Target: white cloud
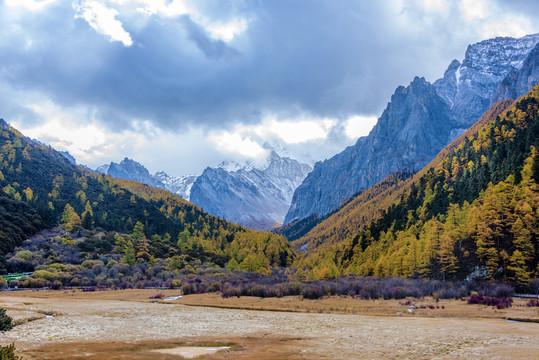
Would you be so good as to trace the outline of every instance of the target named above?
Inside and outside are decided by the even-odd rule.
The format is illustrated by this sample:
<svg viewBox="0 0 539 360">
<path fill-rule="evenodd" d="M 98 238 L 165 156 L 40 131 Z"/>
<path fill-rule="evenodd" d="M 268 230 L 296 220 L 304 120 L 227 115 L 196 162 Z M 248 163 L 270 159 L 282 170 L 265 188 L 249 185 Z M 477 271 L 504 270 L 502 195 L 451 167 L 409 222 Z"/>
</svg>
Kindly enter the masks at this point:
<svg viewBox="0 0 539 360">
<path fill-rule="evenodd" d="M 292 145 L 326 139 L 332 127 L 336 125 L 338 121 L 331 119 L 306 120 L 306 119 L 280 121 L 272 117 L 266 117 L 262 124 L 250 126 L 242 125 L 237 125 L 232 132 L 224 131 L 210 135 L 209 140 L 216 145 L 219 151 L 236 154 L 253 158 L 262 156 L 267 153 L 260 144 L 271 138 L 277 138 L 287 144 Z"/>
<path fill-rule="evenodd" d="M 246 157 L 255 158 L 263 156 L 266 154 L 266 150 L 256 142 L 249 137 L 244 137 L 238 133 L 225 132 L 217 134 L 213 134 L 209 136 L 209 140 L 216 145 L 217 149 L 223 152 L 241 155 Z"/>
<path fill-rule="evenodd" d="M 499 36 L 521 37 L 531 33 L 533 33 L 533 27 L 530 23 L 527 18 L 516 16 L 510 15 L 508 14 L 501 19 L 497 21 L 485 22 L 482 26 L 480 31 L 482 38 L 491 38 Z"/>
<path fill-rule="evenodd" d="M 438 12 L 446 10 L 448 6 L 448 4 L 446 0 L 422 0 L 422 4 L 424 9 L 428 11 L 434 11 Z"/>
<path fill-rule="evenodd" d="M 36 139 L 61 151 L 67 151 L 76 158 L 78 163 L 96 166 L 120 159 L 126 156 L 133 156 L 138 160 L 144 154 L 149 154 L 148 148 L 153 148 L 155 138 L 160 138 L 159 144 L 167 147 L 170 142 L 167 134 L 156 128 L 148 122 L 137 121 L 133 123 L 133 130 L 127 130 L 117 133 L 109 131 L 104 127 L 95 123 L 81 123 L 79 119 L 87 119 L 92 117 L 92 112 L 84 108 L 64 109 L 49 101 L 45 101 L 27 106 L 39 116 L 47 120 L 37 125 L 25 125 L 16 121 L 11 124 L 26 136 Z"/>
<path fill-rule="evenodd" d="M 194 22 L 205 29 L 212 38 L 222 40 L 226 42 L 230 41 L 247 29 L 249 21 L 242 18 L 235 18 L 227 20 L 212 20 L 196 9 L 196 3 L 192 6 L 188 6 L 184 0 L 109 0 L 110 2 L 121 6 L 125 9 L 133 9 L 140 13 L 150 16 L 155 15 L 170 18 L 176 17 L 182 15 L 189 15 Z"/>
<path fill-rule="evenodd" d="M 290 120 L 280 121 L 274 118 L 270 117 L 265 119 L 261 125 L 250 127 L 240 127 L 239 130 L 243 132 L 250 132 L 254 133 L 263 139 L 266 139 L 272 136 L 279 138 L 288 144 L 295 144 L 328 138 L 327 137 L 332 127 L 336 125 L 337 121 L 333 119 L 308 120 L 304 119 L 296 120 Z"/>
<path fill-rule="evenodd" d="M 362 136 L 367 136 L 371 130 L 377 122 L 377 118 L 375 117 L 354 116 L 348 119 L 345 124 L 345 132 L 348 137 L 352 139 L 356 139 Z"/>
<path fill-rule="evenodd" d="M 244 19 L 236 19 L 226 23 L 207 23 L 203 25 L 212 37 L 216 39 L 220 39 L 226 42 L 228 42 L 235 38 L 238 35 L 244 32 L 248 27 L 248 21 Z"/>
<path fill-rule="evenodd" d="M 99 33 L 108 36 L 113 41 L 118 41 L 124 44 L 124 46 L 131 46 L 133 42 L 129 33 L 125 31 L 122 24 L 116 17 L 119 14 L 117 10 L 109 8 L 103 3 L 95 0 L 87 0 L 80 3 L 73 3 L 73 6 L 76 11 L 75 18 L 81 18 L 87 21 L 89 25 Z"/>
<path fill-rule="evenodd" d="M 461 11 L 463 14 L 466 21 L 471 22 L 480 19 L 486 18 L 490 15 L 487 3 L 483 0 L 461 0 L 460 7 Z"/>
<path fill-rule="evenodd" d="M 44 0 L 40 1 L 36 0 L 6 0 L 5 4 L 11 7 L 23 7 L 29 10 L 34 11 L 39 11 L 52 4 L 58 1 L 56 0 Z"/>
<path fill-rule="evenodd" d="M 138 4 L 137 11 L 150 15 L 158 14 L 162 16 L 169 17 L 174 17 L 185 14 L 189 14 L 190 10 L 187 6 L 183 0 L 175 0 L 171 1 L 161 0 L 115 0 L 115 2 L 122 4 L 131 3 Z"/>
<path fill-rule="evenodd" d="M 467 22 L 471 30 L 475 31 L 480 39 L 485 39 L 500 36 L 520 37 L 537 31 L 536 26 L 530 22 L 529 17 L 524 16 L 511 13 L 494 2 L 487 2 L 484 0 L 462 0 L 459 4 L 459 8 L 464 20 Z"/>
<path fill-rule="evenodd" d="M 259 158 L 266 155 L 267 152 L 260 144 L 272 139 L 278 139 L 288 145 L 297 145 L 327 139 L 330 131 L 338 122 L 333 119 L 323 119 L 309 120 L 305 119 L 291 120 L 278 120 L 272 117 L 266 117 L 262 124 L 250 126 L 242 125 L 237 125 L 233 131 L 224 131 L 217 133 L 210 134 L 208 140 L 216 146 L 217 150 L 227 153 L 239 155 L 250 158 Z"/>
</svg>

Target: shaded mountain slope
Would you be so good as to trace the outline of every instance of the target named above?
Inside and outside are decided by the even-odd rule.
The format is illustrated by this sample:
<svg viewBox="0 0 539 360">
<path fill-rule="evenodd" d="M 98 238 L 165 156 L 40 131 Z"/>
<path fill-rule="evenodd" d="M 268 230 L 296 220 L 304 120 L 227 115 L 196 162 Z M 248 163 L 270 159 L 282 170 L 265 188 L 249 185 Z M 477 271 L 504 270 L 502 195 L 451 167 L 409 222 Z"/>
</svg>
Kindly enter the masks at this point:
<svg viewBox="0 0 539 360">
<path fill-rule="evenodd" d="M 397 276 L 464 277 L 478 267 L 482 277 L 509 279 L 524 286 L 531 276 L 537 276 L 539 227 L 539 157 L 536 148 L 539 144 L 539 85 L 527 95 L 507 107 L 507 101 L 494 107 L 472 128 L 448 147 L 427 167 L 410 179 L 397 186 L 389 198 L 397 198 L 387 207 L 368 209 L 379 215 L 370 222 L 366 222 L 356 234 L 344 239 L 333 238 L 334 244 L 311 249 L 297 265 L 311 267 L 318 277 L 333 276 L 345 273 L 380 276 L 391 275 Z M 317 245 L 316 235 L 309 241 L 308 237 L 298 240 L 298 244 L 305 243 Z M 340 219 L 329 217 L 319 228 L 325 232 L 323 225 L 331 225 Z M 350 216 L 350 209 L 338 215 Z M 355 211 L 359 211 L 365 206 L 360 203 Z M 386 202 L 382 195 L 379 204 Z M 495 115 L 506 108 L 502 115 Z"/>
</svg>

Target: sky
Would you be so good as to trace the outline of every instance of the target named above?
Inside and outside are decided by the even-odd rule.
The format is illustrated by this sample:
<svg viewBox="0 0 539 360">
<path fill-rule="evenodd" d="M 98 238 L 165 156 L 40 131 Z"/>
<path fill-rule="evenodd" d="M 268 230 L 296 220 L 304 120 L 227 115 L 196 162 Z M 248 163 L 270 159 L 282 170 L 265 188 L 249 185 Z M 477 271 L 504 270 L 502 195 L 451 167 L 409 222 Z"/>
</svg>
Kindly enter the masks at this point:
<svg viewBox="0 0 539 360">
<path fill-rule="evenodd" d="M 28 136 L 70 153 L 80 162 L 92 168 L 128 157 L 140 162 L 152 172 L 163 170 L 174 176 L 197 173 L 224 160 L 259 160 L 267 156 L 267 144 L 277 148 L 286 148 L 289 155 L 304 161 L 316 161 L 331 157 L 367 134 L 383 111 L 396 87 L 409 84 L 417 74 L 432 82 L 441 77 L 452 59 L 462 60 L 468 44 L 498 36 L 518 37 L 539 31 L 539 0 L 385 0 L 379 1 L 319 0 L 0 0 L 0 117 Z"/>
</svg>

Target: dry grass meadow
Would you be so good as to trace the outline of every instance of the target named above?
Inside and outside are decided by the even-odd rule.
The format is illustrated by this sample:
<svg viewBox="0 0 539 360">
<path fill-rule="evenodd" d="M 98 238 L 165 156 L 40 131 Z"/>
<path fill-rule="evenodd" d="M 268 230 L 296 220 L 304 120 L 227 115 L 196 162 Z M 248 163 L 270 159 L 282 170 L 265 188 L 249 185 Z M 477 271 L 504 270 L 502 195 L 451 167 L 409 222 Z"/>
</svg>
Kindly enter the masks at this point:
<svg viewBox="0 0 539 360">
<path fill-rule="evenodd" d="M 539 309 L 525 306 L 526 300 L 516 299 L 512 308 L 500 310 L 487 306 L 471 305 L 459 300 L 442 300 L 437 303 L 432 298 L 413 302 L 416 306 L 425 305 L 426 309 L 416 309 L 410 314 L 410 306 L 401 305 L 404 300 L 362 300 L 351 298 L 326 298 L 318 300 L 303 300 L 297 297 L 273 298 L 264 299 L 249 297 L 223 299 L 217 294 L 191 295 L 170 301 L 151 298 L 161 293 L 164 297 L 179 295 L 177 290 L 124 290 L 85 293 L 68 291 L 21 291 L 0 293 L 0 304 L 15 321 L 17 325 L 12 331 L 0 334 L 0 344 L 4 345 L 14 342 L 20 355 L 27 359 L 176 359 L 189 358 L 212 359 L 441 359 L 471 358 L 476 359 L 539 359 Z M 225 347 L 219 352 L 207 354 L 198 347 L 211 348 Z"/>
</svg>

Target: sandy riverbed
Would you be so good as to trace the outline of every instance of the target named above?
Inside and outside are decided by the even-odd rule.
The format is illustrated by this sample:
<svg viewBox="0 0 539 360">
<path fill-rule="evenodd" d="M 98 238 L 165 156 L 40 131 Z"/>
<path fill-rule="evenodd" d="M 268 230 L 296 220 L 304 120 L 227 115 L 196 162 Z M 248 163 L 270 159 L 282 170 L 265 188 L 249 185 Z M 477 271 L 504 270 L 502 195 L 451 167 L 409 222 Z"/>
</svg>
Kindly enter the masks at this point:
<svg viewBox="0 0 539 360">
<path fill-rule="evenodd" d="M 446 316 L 425 317 L 417 316 L 381 316 L 263 311 L 192 306 L 176 303 L 155 302 L 149 298 L 155 291 L 110 292 L 83 294 L 56 292 L 24 292 L 0 293 L 0 305 L 21 324 L 9 332 L 0 334 L 0 344 L 14 343 L 24 359 L 101 359 L 105 358 L 128 359 L 181 359 L 179 355 L 159 353 L 153 350 L 198 345 L 208 347 L 230 346 L 231 348 L 203 357 L 209 359 L 389 359 L 452 359 L 463 358 L 486 359 L 539 359 L 539 323 L 511 322 L 501 318 L 477 318 Z M 523 309 L 535 317 L 538 310 Z"/>
</svg>

